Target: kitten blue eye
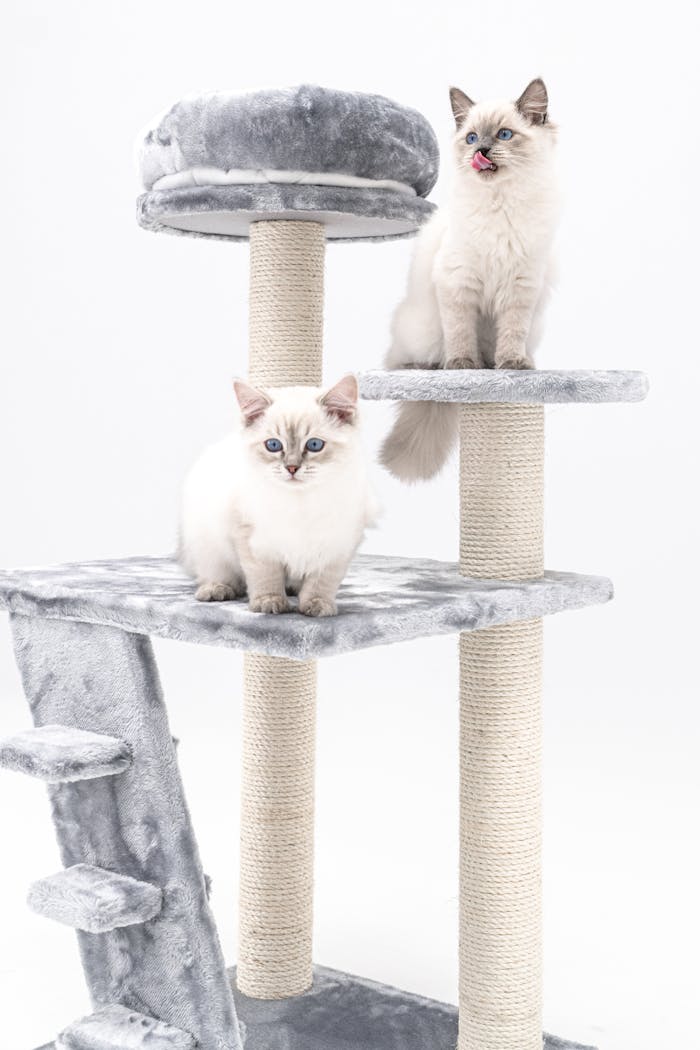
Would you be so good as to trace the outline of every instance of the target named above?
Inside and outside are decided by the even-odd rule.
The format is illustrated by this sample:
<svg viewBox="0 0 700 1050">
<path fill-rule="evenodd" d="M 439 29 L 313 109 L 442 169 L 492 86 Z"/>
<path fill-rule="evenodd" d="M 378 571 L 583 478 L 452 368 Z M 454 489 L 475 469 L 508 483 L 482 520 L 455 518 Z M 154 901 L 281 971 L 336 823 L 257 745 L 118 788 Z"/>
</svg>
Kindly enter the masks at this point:
<svg viewBox="0 0 700 1050">
<path fill-rule="evenodd" d="M 274 438 L 270 438 L 265 441 L 265 446 L 268 451 L 272 453 L 280 452 L 282 449 L 282 442 L 278 439 Z"/>
<path fill-rule="evenodd" d="M 466 138 L 467 143 L 471 145 L 476 143 L 478 140 L 478 135 L 474 132 L 470 132 Z"/>
<path fill-rule="evenodd" d="M 497 137 L 501 140 L 508 140 L 512 138 L 513 134 L 512 130 L 505 128 L 503 128 L 498 131 Z"/>
<path fill-rule="evenodd" d="M 325 444 L 324 440 L 317 438 L 309 438 L 306 443 L 306 449 L 311 452 L 318 452 L 322 450 Z"/>
</svg>

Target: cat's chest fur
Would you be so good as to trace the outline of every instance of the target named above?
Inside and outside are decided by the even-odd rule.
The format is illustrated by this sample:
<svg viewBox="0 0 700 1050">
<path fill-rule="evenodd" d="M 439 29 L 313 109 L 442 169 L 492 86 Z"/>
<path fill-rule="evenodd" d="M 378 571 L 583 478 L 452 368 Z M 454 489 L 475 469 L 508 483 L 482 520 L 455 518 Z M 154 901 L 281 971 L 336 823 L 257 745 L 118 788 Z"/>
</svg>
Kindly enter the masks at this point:
<svg viewBox="0 0 700 1050">
<path fill-rule="evenodd" d="M 327 478 L 322 486 L 307 487 L 302 483 L 293 482 L 271 485 L 264 483 L 249 485 L 240 501 L 242 516 L 249 530 L 249 543 L 257 557 L 278 561 L 285 565 L 291 578 L 301 578 L 340 558 L 358 543 L 369 517 L 362 485 L 354 486 L 352 477 L 335 478 Z"/>
<path fill-rule="evenodd" d="M 549 254 L 556 224 L 555 211 L 546 193 L 539 193 L 531 196 L 513 197 L 496 195 L 461 199 L 452 208 L 435 261 L 434 280 L 455 288 L 468 287 L 488 303 L 508 293 L 519 280 L 536 281 L 540 279 Z"/>
</svg>

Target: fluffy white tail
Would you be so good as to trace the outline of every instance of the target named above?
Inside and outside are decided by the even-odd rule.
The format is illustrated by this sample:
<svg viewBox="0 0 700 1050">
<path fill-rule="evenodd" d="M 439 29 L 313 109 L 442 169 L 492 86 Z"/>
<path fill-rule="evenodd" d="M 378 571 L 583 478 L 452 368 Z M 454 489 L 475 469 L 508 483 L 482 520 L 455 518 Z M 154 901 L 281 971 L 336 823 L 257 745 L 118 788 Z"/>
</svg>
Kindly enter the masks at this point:
<svg viewBox="0 0 700 1050">
<path fill-rule="evenodd" d="M 380 461 L 395 477 L 406 482 L 426 480 L 437 474 L 444 465 L 455 443 L 458 429 L 458 405 L 432 402 L 406 402 L 399 406 L 394 426 L 382 445 Z"/>
</svg>

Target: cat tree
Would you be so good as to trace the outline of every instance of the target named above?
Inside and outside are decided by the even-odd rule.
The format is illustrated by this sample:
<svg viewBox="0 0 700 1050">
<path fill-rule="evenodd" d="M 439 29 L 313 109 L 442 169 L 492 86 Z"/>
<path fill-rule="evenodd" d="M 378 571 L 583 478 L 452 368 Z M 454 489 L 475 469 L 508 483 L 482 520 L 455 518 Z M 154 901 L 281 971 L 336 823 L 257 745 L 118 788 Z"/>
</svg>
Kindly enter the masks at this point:
<svg viewBox="0 0 700 1050">
<path fill-rule="evenodd" d="M 337 618 L 250 614 L 244 603 L 197 604 L 193 586 L 171 558 L 136 558 L 0 573 L 0 602 L 11 612 L 16 654 L 35 726 L 0 744 L 0 764 L 47 781 L 64 869 L 32 885 L 28 901 L 35 910 L 76 928 L 94 1013 L 70 1025 L 42 1050 L 448 1050 L 459 1040 L 459 1050 L 538 1050 L 542 1047 L 540 878 L 541 616 L 608 600 L 613 592 L 608 579 L 543 570 L 543 405 L 550 402 L 641 400 L 647 391 L 643 375 L 629 372 L 370 372 L 360 378 L 363 397 L 461 403 L 461 518 L 459 567 L 434 561 L 358 556 L 340 593 Z M 316 658 L 440 633 L 460 633 L 460 944 L 459 1019 L 457 1009 L 311 964 Z M 143 145 L 139 222 L 148 229 L 250 241 L 250 379 L 261 385 L 321 384 L 323 273 L 326 240 L 375 240 L 411 235 L 433 209 L 425 199 L 437 176 L 437 143 L 421 115 L 380 97 L 305 87 L 243 96 L 212 95 L 180 102 L 148 134 Z M 226 973 L 184 798 L 149 635 L 245 649 L 239 958 L 237 970 Z M 577 1046 L 546 1035 L 548 1050 Z"/>
</svg>

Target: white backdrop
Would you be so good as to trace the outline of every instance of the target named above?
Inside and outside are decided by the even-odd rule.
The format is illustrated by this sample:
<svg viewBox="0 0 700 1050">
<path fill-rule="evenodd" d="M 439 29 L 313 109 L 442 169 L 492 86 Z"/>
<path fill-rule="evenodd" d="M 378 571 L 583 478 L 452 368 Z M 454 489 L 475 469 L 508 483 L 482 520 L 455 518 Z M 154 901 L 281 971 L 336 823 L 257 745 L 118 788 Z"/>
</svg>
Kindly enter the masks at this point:
<svg viewBox="0 0 700 1050">
<path fill-rule="evenodd" d="M 618 587 L 614 604 L 550 619 L 546 630 L 546 1025 L 550 1030 L 613 1050 L 657 1050 L 696 1038 L 697 950 L 697 530 L 697 15 L 692 4 L 495 2 L 467 5 L 415 2 L 255 4 L 14 0 L 4 6 L 2 63 L 3 290 L 0 410 L 3 491 L 0 564 L 17 565 L 168 550 L 172 547 L 179 478 L 198 449 L 225 430 L 233 412 L 230 377 L 246 367 L 246 247 L 148 234 L 135 225 L 132 144 L 138 129 L 179 95 L 201 90 L 309 82 L 388 94 L 425 112 L 445 145 L 452 127 L 446 87 L 455 82 L 475 97 L 518 93 L 535 74 L 548 80 L 553 119 L 561 125 L 561 167 L 567 207 L 561 238 L 561 276 L 539 362 L 542 367 L 641 368 L 652 378 L 651 398 L 640 406 L 558 407 L 548 411 L 547 563 L 549 567 L 610 574 Z M 454 1002 L 456 994 L 456 638 L 441 638 L 323 661 L 320 676 L 316 959 Z M 31 916 L 23 904 L 28 882 L 60 867 L 42 785 L 3 772 L 0 779 L 3 832 L 0 915 L 5 944 L 0 964 L 3 1050 L 31 1050 L 88 1008 L 72 932 Z M 162 642 L 157 651 L 205 867 L 214 877 L 214 905 L 228 959 L 235 960 L 241 658 L 237 653 Z M 385 349 L 390 312 L 402 290 L 411 244 L 329 246 L 327 263 L 326 378 L 378 365 Z M 457 544 L 457 477 L 454 463 L 432 484 L 410 490 L 375 472 L 387 512 L 365 549 L 454 558 Z M 0 735 L 29 722 L 3 618 L 0 622 Z M 373 453 L 391 418 L 388 405 L 365 407 L 367 447 Z"/>
</svg>

